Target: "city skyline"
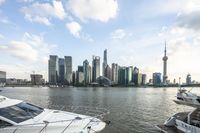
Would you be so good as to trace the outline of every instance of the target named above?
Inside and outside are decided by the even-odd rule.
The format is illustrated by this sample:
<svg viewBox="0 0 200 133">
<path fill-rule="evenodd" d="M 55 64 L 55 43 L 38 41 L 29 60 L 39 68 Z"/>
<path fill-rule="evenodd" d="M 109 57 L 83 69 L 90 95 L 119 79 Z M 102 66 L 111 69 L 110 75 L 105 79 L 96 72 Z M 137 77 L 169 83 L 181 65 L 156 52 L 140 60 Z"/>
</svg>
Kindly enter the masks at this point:
<svg viewBox="0 0 200 133">
<path fill-rule="evenodd" d="M 152 72 L 159 72 L 163 73 L 163 64 L 162 60 L 163 54 L 164 40 L 166 40 L 169 59 L 167 63 L 168 67 L 167 76 L 172 81 L 175 77 L 177 81 L 180 76 L 184 82 L 187 74 L 190 73 L 195 80 L 200 81 L 200 62 L 198 62 L 200 46 L 199 32 L 200 26 L 194 22 L 198 22 L 199 10 L 198 6 L 200 2 L 196 0 L 187 1 L 185 0 L 179 0 L 175 1 L 171 0 L 164 2 L 160 0 L 153 1 L 147 1 L 143 0 L 139 1 L 125 0 L 127 1 L 117 0 L 119 1 L 111 0 L 98 2 L 97 0 L 90 2 L 86 0 L 82 0 L 82 7 L 77 0 L 59 1 L 48 1 L 20 0 L 14 1 L 4 0 L 0 0 L 0 31 L 0 70 L 7 72 L 7 77 L 24 78 L 30 78 L 29 74 L 34 71 L 43 75 L 46 80 L 48 79 L 48 55 L 56 55 L 63 57 L 67 55 L 73 56 L 73 70 L 86 59 L 92 64 L 92 55 L 101 56 L 101 68 L 102 66 L 103 56 L 102 52 L 105 48 L 109 51 L 107 63 L 111 68 L 111 63 L 117 63 L 124 66 L 137 66 L 142 72 L 147 74 L 148 79 L 152 77 Z M 89 8 L 89 12 L 84 12 L 85 7 Z M 100 10 L 101 14 L 97 14 Z"/>
</svg>

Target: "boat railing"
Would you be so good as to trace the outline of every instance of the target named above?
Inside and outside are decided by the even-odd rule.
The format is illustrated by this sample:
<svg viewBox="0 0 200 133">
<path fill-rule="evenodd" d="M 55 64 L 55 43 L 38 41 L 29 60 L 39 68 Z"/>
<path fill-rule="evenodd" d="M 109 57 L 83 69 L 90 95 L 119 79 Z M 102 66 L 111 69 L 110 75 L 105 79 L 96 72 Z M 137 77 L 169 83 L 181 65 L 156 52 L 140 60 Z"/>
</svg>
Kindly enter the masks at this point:
<svg viewBox="0 0 200 133">
<path fill-rule="evenodd" d="M 103 119 L 104 116 L 110 113 L 109 110 L 108 110 L 104 108 L 93 107 L 83 106 L 50 106 L 49 109 L 53 109 L 55 111 L 65 111 L 74 113 L 79 114 L 83 116 L 83 115 L 86 117 L 81 117 L 77 116 L 73 119 L 62 120 L 54 121 L 45 121 L 38 123 L 29 124 L 17 125 L 9 127 L 3 128 L 0 128 L 0 132 L 2 129 L 4 130 L 8 130 L 12 129 L 13 131 L 13 133 L 17 133 L 16 132 L 24 127 L 30 126 L 41 126 L 41 130 L 37 133 L 41 133 L 46 129 L 47 129 L 50 124 L 66 122 L 67 123 L 68 121 L 68 123 L 64 129 L 63 129 L 62 133 L 64 133 L 71 125 L 74 121 L 82 121 L 82 120 L 91 118 L 89 122 L 87 123 L 86 124 L 83 129 L 87 128 L 89 130 L 94 130 L 89 127 L 89 129 L 88 126 L 88 125 L 95 120 L 95 122 L 101 122 L 101 121 L 96 119 L 95 118 L 102 119 Z M 89 131 L 87 132 L 89 133 Z"/>
</svg>

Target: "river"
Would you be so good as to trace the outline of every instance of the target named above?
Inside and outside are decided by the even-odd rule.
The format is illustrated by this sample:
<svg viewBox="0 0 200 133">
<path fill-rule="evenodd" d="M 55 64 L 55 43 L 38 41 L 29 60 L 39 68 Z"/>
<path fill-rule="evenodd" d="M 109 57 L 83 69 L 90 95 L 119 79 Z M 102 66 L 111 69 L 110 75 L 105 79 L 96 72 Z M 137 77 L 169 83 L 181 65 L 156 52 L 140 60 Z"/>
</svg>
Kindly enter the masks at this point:
<svg viewBox="0 0 200 133">
<path fill-rule="evenodd" d="M 131 133 L 158 132 L 155 127 L 156 124 L 161 124 L 170 116 L 177 112 L 191 110 L 191 108 L 176 104 L 171 100 L 175 99 L 177 88 L 144 88 L 122 87 L 109 87 L 105 88 L 101 87 L 77 87 L 59 88 L 37 87 L 8 87 L 4 88 L 0 88 L 2 90 L 0 94 L 12 98 L 21 99 L 35 104 L 43 107 L 58 106 L 84 106 L 104 108 L 108 109 L 111 113 L 104 117 L 104 120 L 108 120 L 112 123 L 101 132 L 106 133 Z M 199 94 L 199 88 L 193 88 L 192 91 Z M 189 90 L 192 88 L 186 88 Z"/>
</svg>

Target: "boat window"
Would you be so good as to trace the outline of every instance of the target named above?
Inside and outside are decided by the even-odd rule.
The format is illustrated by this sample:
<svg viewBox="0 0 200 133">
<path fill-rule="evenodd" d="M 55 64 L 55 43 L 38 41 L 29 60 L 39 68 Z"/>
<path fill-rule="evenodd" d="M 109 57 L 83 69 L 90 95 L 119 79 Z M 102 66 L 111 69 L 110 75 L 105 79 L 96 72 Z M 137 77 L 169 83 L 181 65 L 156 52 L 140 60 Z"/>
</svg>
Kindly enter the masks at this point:
<svg viewBox="0 0 200 133">
<path fill-rule="evenodd" d="M 0 111 L 0 116 L 4 117 L 17 123 L 19 123 L 29 119 L 33 118 L 38 115 L 42 112 L 43 112 L 44 109 L 28 103 L 23 102 L 21 103 L 20 103 L 16 105 L 4 108 L 1 108 Z"/>
<path fill-rule="evenodd" d="M 5 121 L 1 120 L 0 121 L 0 128 L 4 128 L 10 126 L 11 126 L 13 125 Z"/>
</svg>

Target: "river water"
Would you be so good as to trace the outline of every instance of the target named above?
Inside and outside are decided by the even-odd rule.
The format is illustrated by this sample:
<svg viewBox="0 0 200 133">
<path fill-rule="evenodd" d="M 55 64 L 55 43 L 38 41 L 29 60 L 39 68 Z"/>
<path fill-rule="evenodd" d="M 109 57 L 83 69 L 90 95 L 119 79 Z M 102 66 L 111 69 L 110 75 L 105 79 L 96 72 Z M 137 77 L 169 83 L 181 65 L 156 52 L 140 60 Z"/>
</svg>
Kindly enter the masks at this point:
<svg viewBox="0 0 200 133">
<path fill-rule="evenodd" d="M 109 87 L 105 88 L 99 87 L 73 87 L 63 88 L 33 87 L 7 87 L 5 88 L 0 88 L 2 90 L 0 94 L 11 98 L 15 98 L 24 100 L 35 104 L 43 107 L 58 106 L 84 106 L 104 108 L 108 109 L 111 113 L 104 117 L 104 120 L 110 120 L 111 124 L 104 129 L 103 133 L 133 133 L 158 132 L 155 127 L 156 124 L 161 124 L 170 116 L 177 112 L 186 111 L 193 109 L 191 108 L 176 104 L 171 100 L 175 99 L 177 88 L 148 88 L 118 87 Z M 199 88 L 193 88 L 192 92 L 199 94 Z M 186 88 L 189 90 L 192 88 Z"/>
</svg>

